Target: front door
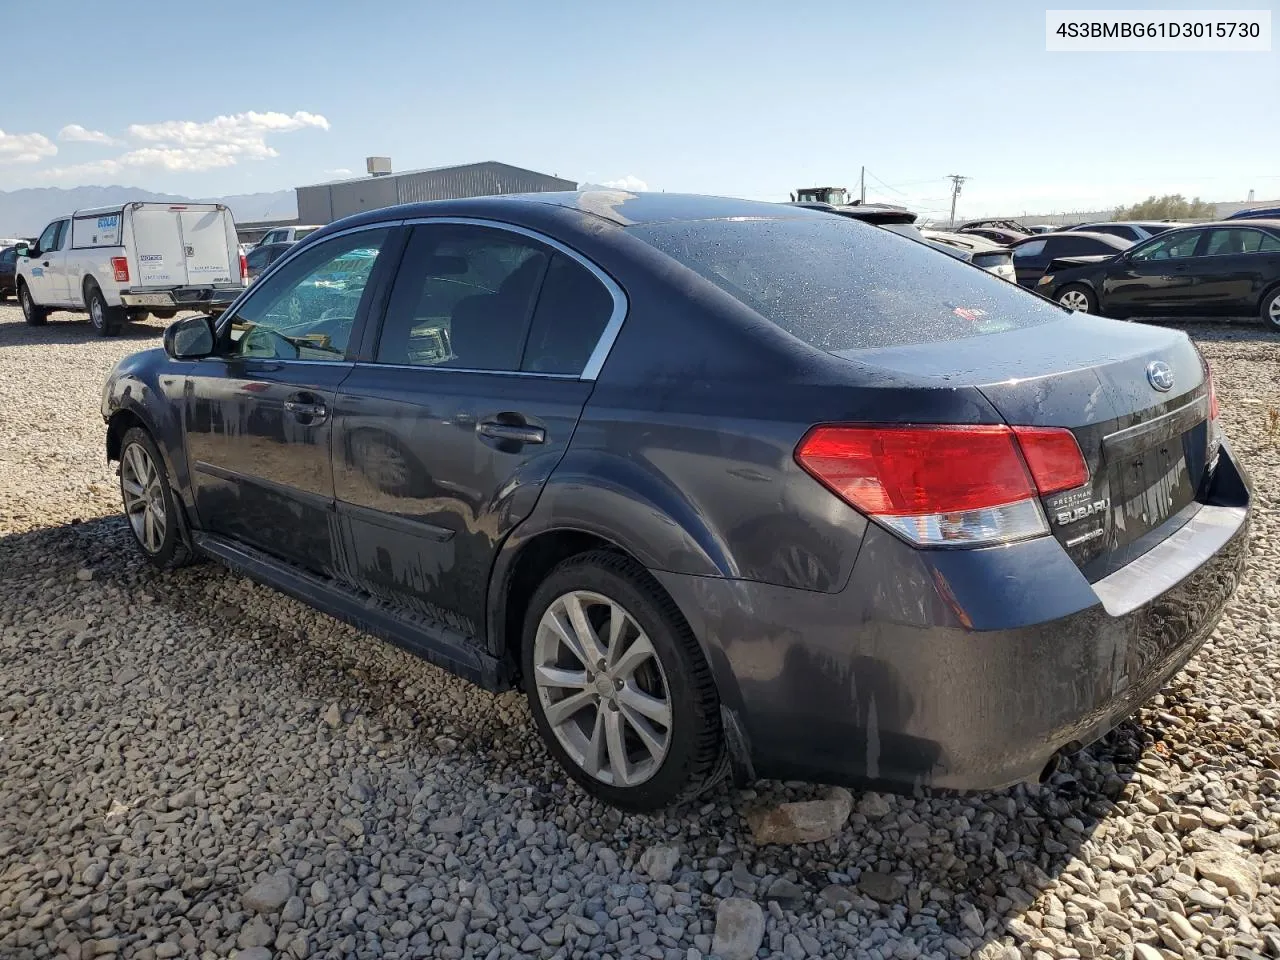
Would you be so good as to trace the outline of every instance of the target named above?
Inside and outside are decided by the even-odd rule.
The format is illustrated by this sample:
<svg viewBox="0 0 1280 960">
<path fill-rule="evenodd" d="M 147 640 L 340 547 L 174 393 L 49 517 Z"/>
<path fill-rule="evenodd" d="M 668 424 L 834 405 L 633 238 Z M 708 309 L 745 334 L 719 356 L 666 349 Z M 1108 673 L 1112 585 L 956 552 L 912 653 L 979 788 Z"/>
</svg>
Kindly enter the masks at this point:
<svg viewBox="0 0 1280 960">
<path fill-rule="evenodd" d="M 1198 229 L 1171 231 L 1131 248 L 1111 269 L 1103 286 L 1103 313 L 1113 310 L 1119 315 L 1155 315 L 1184 311 L 1196 296 L 1195 254 L 1204 232 Z"/>
<path fill-rule="evenodd" d="M 357 232 L 322 242 L 258 287 L 221 323 L 218 354 L 199 362 L 186 382 L 185 429 L 200 528 L 253 546 L 275 556 L 322 573 L 333 569 L 333 483 L 330 453 L 336 389 L 353 368 L 347 351 L 369 305 L 375 268 L 390 231 L 384 228 Z"/>
<path fill-rule="evenodd" d="M 48 225 L 39 237 L 37 251 L 32 254 L 29 274 L 30 292 L 35 303 L 42 306 L 63 305 L 66 301 L 66 271 L 64 246 L 67 239 L 69 220 L 58 220 Z"/>
<path fill-rule="evenodd" d="M 565 453 L 594 382 L 582 373 L 621 297 L 602 275 L 548 241 L 494 227 L 458 224 L 430 224 L 414 227 L 377 342 L 339 389 L 334 440 L 335 484 L 339 520 L 345 540 L 344 575 L 351 585 L 450 627 L 471 640 L 483 636 L 487 582 L 497 548 L 513 527 L 531 511 L 544 483 Z"/>
</svg>

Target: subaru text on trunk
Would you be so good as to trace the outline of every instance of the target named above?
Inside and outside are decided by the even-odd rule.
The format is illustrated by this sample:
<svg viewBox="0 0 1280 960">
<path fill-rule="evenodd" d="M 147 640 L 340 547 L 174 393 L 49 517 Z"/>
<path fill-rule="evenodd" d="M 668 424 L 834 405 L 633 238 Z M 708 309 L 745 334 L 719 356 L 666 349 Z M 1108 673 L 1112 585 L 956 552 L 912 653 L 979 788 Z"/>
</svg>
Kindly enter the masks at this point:
<svg viewBox="0 0 1280 960">
<path fill-rule="evenodd" d="M 1039 776 L 1063 750 L 1097 739 L 1149 698 L 1206 640 L 1238 582 L 1247 552 L 1250 487 L 1220 429 L 1210 371 L 1185 334 L 1073 313 L 897 234 L 814 210 L 713 198 L 606 191 L 444 201 L 374 210 L 330 225 L 293 247 L 216 321 L 192 316 L 168 327 L 164 347 L 123 359 L 104 385 L 107 456 L 118 461 L 126 516 L 144 556 L 162 568 L 209 556 L 495 691 L 522 685 L 547 748 L 583 788 L 624 809 L 649 810 L 695 796 L 727 774 L 913 788 L 992 789 Z"/>
</svg>

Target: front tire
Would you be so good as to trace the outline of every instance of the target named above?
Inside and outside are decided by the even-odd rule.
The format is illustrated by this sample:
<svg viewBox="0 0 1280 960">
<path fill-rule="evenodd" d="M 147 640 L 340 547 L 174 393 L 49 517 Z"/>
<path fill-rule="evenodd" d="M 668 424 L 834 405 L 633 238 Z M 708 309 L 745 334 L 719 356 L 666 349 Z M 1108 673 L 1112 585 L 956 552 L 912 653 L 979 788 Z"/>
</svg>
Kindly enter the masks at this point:
<svg viewBox="0 0 1280 960">
<path fill-rule="evenodd" d="M 1097 315 L 1098 311 L 1098 302 L 1095 294 L 1087 285 L 1075 283 L 1067 285 L 1057 292 L 1056 300 L 1059 304 L 1069 309 Z"/>
<path fill-rule="evenodd" d="M 160 569 L 173 569 L 191 562 L 192 554 L 185 540 L 179 523 L 178 504 L 169 482 L 162 458 L 152 438 L 145 429 L 134 427 L 125 433 L 120 447 L 120 484 L 124 510 L 137 546 L 147 561 Z"/>
<path fill-rule="evenodd" d="M 99 287 L 95 284 L 89 283 L 86 289 L 86 303 L 88 308 L 91 325 L 100 336 L 109 337 L 117 335 L 120 330 L 121 323 L 118 309 L 111 308 L 107 305 L 105 297 Z"/>
<path fill-rule="evenodd" d="M 42 326 L 47 323 L 49 312 L 47 308 L 36 305 L 30 294 L 29 288 L 24 281 L 18 285 L 18 294 L 25 321 L 29 326 Z"/>
<path fill-rule="evenodd" d="M 618 553 L 601 550 L 573 557 L 556 566 L 534 593 L 525 619 L 522 654 L 526 694 L 539 733 L 562 768 L 589 793 L 609 804 L 631 812 L 653 811 L 693 798 L 715 784 L 727 773 L 717 694 L 708 665 L 691 630 L 672 601 L 643 568 Z"/>
<path fill-rule="evenodd" d="M 1264 324 L 1274 330 L 1280 330 L 1280 287 L 1264 296 L 1260 308 L 1260 316 Z"/>
</svg>

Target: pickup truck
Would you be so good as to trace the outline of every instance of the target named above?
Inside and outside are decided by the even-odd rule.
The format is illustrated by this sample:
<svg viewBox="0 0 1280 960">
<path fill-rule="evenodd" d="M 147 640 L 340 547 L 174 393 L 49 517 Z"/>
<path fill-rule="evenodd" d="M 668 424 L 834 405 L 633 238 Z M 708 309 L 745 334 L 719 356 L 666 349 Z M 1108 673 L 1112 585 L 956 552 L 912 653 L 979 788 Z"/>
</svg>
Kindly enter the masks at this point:
<svg viewBox="0 0 1280 960">
<path fill-rule="evenodd" d="M 247 282 L 244 258 L 239 253 L 232 211 L 220 204 L 133 203 L 79 211 L 48 224 L 33 247 L 17 246 L 16 290 L 27 324 L 43 325 L 53 309 L 86 313 L 99 335 L 115 336 L 126 319 L 142 319 L 149 313 L 169 319 L 180 310 L 194 310 L 217 315 L 242 292 Z"/>
</svg>

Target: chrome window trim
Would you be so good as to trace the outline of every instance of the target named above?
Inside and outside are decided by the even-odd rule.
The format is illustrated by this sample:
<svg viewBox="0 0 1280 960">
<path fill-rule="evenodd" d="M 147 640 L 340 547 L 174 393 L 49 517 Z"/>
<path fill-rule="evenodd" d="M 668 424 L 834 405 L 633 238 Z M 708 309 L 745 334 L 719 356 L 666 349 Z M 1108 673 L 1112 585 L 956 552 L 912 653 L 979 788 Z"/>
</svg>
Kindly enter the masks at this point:
<svg viewBox="0 0 1280 960">
<path fill-rule="evenodd" d="M 329 235 L 317 242 L 322 242 L 363 231 L 421 225 L 444 224 L 471 225 L 506 231 L 533 239 L 573 259 L 593 274 L 609 293 L 613 301 L 613 310 L 596 344 L 580 374 L 549 374 L 527 371 L 480 370 L 422 365 L 381 364 L 361 361 L 361 365 L 415 369 L 427 369 L 465 373 L 530 376 L 557 379 L 596 380 L 616 341 L 629 310 L 629 301 L 621 286 L 605 271 L 584 255 L 552 237 L 532 229 L 502 221 L 471 217 L 442 216 L 387 220 L 355 226 Z M 228 306 L 220 318 L 215 332 L 218 337 L 239 308 L 255 292 L 254 288 L 298 255 L 300 243 L 269 265 L 242 294 Z M 326 363 L 339 361 L 292 361 Z"/>
<path fill-rule="evenodd" d="M 404 226 L 443 224 L 471 225 L 501 230 L 531 238 L 573 259 L 594 275 L 608 291 L 613 301 L 613 311 L 583 369 L 578 375 L 566 374 L 551 375 L 522 371 L 496 371 L 492 370 L 466 371 L 460 368 L 434 367 L 429 369 L 451 370 L 469 372 L 546 376 L 587 381 L 596 380 L 618 336 L 629 309 L 629 302 L 625 293 L 613 278 L 587 257 L 558 240 L 532 229 L 502 221 L 471 217 L 442 216 L 438 217 L 420 217 L 399 221 Z"/>
<path fill-rule="evenodd" d="M 586 378 L 571 374 L 558 374 L 533 371 L 517 371 L 490 369 L 448 367 L 425 364 L 384 363 L 373 361 L 356 361 L 355 367 L 371 369 L 390 369 L 455 373 L 467 373 L 571 381 L 580 381 Z M 306 361 L 310 362 L 325 362 L 323 361 Z"/>
</svg>

